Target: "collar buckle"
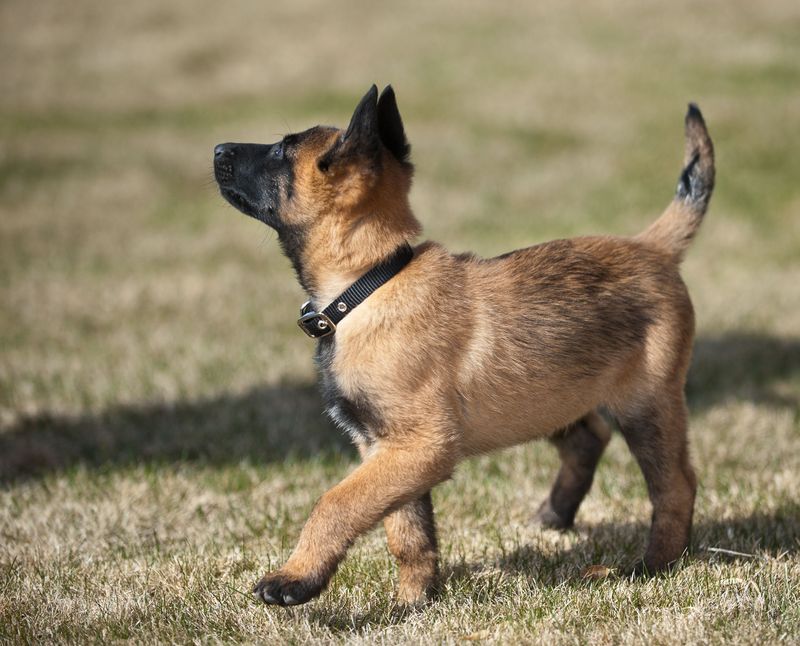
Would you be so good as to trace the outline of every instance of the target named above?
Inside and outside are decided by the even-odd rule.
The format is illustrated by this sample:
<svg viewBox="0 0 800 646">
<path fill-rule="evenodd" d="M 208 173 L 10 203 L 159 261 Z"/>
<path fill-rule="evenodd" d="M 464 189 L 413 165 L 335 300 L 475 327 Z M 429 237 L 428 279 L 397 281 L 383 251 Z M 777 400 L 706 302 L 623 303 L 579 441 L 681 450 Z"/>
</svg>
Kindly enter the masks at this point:
<svg viewBox="0 0 800 646">
<path fill-rule="evenodd" d="M 304 333 L 311 338 L 318 339 L 332 335 L 336 330 L 336 326 L 348 314 L 374 292 L 401 271 L 414 258 L 414 251 L 408 243 L 402 245 L 390 256 L 364 274 L 344 291 L 331 303 L 320 312 L 315 312 L 313 302 L 308 301 L 302 305 L 297 323 Z"/>
<path fill-rule="evenodd" d="M 312 338 L 322 338 L 333 334 L 336 330 L 336 326 L 326 314 L 319 312 L 309 311 L 301 316 L 297 321 L 298 325 L 306 335 Z"/>
</svg>

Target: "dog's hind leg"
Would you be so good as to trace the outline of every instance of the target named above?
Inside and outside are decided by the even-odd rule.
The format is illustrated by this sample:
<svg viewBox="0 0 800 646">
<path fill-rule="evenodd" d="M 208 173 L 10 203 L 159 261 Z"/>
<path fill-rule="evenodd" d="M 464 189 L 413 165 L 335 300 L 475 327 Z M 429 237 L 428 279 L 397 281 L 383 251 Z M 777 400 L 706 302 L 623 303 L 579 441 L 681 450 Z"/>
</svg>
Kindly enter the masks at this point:
<svg viewBox="0 0 800 646">
<path fill-rule="evenodd" d="M 678 391 L 662 397 L 648 406 L 637 406 L 635 412 L 628 412 L 618 417 L 621 431 L 644 475 L 653 509 L 649 542 L 643 561 L 635 568 L 635 572 L 654 573 L 667 568 L 681 557 L 689 543 L 696 489 L 696 477 L 689 459 L 687 435 L 687 412 L 683 392 Z"/>
<path fill-rule="evenodd" d="M 389 550 L 398 563 L 399 575 L 399 584 L 396 598 L 403 604 L 414 605 L 422 603 L 427 600 L 435 588 L 439 573 L 438 548 L 431 492 L 427 491 L 423 496 L 406 504 L 384 518 L 383 522 Z M 362 459 L 367 459 L 371 449 L 367 442 L 356 443 Z"/>
<path fill-rule="evenodd" d="M 389 550 L 398 562 L 399 570 L 399 579 L 398 600 L 407 604 L 417 604 L 425 601 L 433 590 L 438 576 L 438 554 L 434 515 L 430 491 L 421 497 L 405 505 L 385 518 L 384 523 Z"/>
<path fill-rule="evenodd" d="M 571 527 L 580 504 L 590 489 L 596 467 L 609 440 L 611 432 L 608 426 L 599 414 L 591 412 L 550 439 L 557 448 L 561 459 L 561 466 L 548 498 L 542 503 L 535 516 L 535 521 L 546 527 L 564 529 Z"/>
</svg>

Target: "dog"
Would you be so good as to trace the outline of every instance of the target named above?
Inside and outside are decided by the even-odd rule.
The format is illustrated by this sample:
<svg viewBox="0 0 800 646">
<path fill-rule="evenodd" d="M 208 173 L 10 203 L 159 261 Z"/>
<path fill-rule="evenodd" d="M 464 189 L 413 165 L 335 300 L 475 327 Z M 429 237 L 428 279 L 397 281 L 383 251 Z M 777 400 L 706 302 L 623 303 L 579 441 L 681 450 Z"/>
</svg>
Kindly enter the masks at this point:
<svg viewBox="0 0 800 646">
<path fill-rule="evenodd" d="M 363 463 L 318 500 L 287 563 L 255 584 L 254 594 L 268 604 L 299 605 L 322 593 L 353 541 L 383 520 L 390 551 L 399 564 L 398 600 L 407 604 L 423 603 L 436 589 L 439 561 L 430 489 L 450 477 L 460 459 L 538 438 L 548 438 L 559 450 L 561 466 L 550 493 L 534 516 L 546 527 L 571 527 L 611 433 L 603 412 L 614 419 L 643 472 L 653 509 L 649 543 L 635 571 L 653 573 L 670 568 L 688 548 L 697 481 L 689 457 L 684 389 L 694 335 L 694 311 L 678 267 L 708 208 L 715 177 L 713 145 L 698 107 L 690 103 L 685 120 L 685 158 L 674 198 L 662 215 L 643 232 L 633 237 L 594 236 L 552 241 L 485 260 L 471 254 L 453 255 L 433 241 L 410 246 L 422 229 L 407 200 L 413 175 L 409 146 L 393 89 L 372 86 L 356 107 L 346 130 L 319 125 L 271 144 L 220 143 L 214 150 L 215 177 L 224 198 L 239 210 L 273 228 L 310 300 L 301 310 L 300 327 L 317 341 L 317 361 L 328 414 L 355 442 Z"/>
</svg>

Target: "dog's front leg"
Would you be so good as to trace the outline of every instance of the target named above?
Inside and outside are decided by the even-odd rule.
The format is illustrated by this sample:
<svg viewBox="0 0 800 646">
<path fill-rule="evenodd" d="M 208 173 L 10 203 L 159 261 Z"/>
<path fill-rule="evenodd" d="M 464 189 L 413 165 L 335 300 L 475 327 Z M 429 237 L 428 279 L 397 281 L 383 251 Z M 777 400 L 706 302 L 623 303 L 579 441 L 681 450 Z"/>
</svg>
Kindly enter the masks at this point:
<svg viewBox="0 0 800 646">
<path fill-rule="evenodd" d="M 293 605 L 306 602 L 318 595 L 326 586 L 346 552 L 355 539 L 370 529 L 388 514 L 426 494 L 435 485 L 449 477 L 454 466 L 454 451 L 440 445 L 432 445 L 426 442 L 410 448 L 399 448 L 388 446 L 376 446 L 367 459 L 350 475 L 322 496 L 303 529 L 296 548 L 285 565 L 278 571 L 265 575 L 255 586 L 254 593 L 268 604 Z"/>
</svg>

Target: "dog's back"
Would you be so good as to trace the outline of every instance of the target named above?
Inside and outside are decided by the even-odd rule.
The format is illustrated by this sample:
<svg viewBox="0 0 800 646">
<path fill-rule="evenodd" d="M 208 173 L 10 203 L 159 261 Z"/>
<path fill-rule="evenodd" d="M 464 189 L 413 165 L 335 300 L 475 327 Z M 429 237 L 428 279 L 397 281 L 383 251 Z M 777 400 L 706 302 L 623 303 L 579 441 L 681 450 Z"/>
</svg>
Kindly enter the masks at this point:
<svg viewBox="0 0 800 646">
<path fill-rule="evenodd" d="M 475 304 L 463 309 L 460 315 L 472 318 L 468 327 L 473 333 L 465 347 L 456 377 L 463 399 L 464 424 L 473 432 L 464 437 L 467 453 L 492 449 L 552 433 L 600 405 L 612 410 L 638 391 L 654 388 L 663 375 L 684 371 L 694 327 L 692 305 L 674 262 L 663 254 L 631 238 L 587 237 L 549 242 L 489 260 L 466 261 L 467 302 Z M 483 430 L 496 419 L 498 410 L 502 410 L 504 423 L 490 435 Z"/>
</svg>

